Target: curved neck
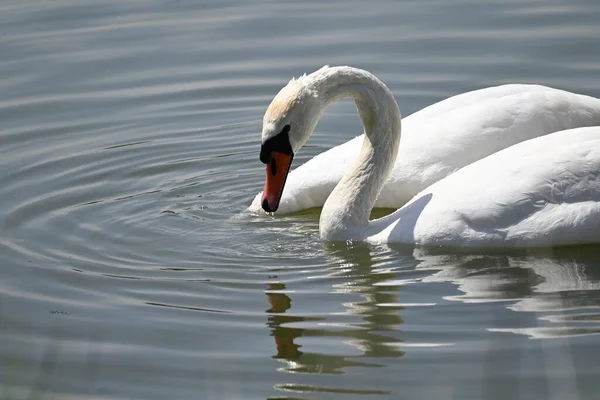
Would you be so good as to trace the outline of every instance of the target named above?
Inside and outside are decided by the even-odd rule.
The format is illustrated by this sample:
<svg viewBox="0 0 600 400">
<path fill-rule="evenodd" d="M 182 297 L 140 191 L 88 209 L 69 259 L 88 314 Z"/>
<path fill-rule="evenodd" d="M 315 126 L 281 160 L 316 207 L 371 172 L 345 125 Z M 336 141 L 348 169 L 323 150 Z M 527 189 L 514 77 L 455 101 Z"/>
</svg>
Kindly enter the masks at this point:
<svg viewBox="0 0 600 400">
<path fill-rule="evenodd" d="M 359 157 L 356 163 L 343 177 L 324 204 L 320 219 L 320 231 L 322 239 L 333 239 L 340 240 L 357 238 L 356 229 L 368 227 L 370 212 L 395 162 L 400 141 L 400 124 L 401 116 L 397 103 L 388 88 L 373 75 L 365 71 L 348 67 L 329 68 L 329 69 L 313 81 L 312 89 L 323 102 L 325 107 L 329 104 L 342 98 L 353 98 L 364 126 L 365 137 Z"/>
</svg>

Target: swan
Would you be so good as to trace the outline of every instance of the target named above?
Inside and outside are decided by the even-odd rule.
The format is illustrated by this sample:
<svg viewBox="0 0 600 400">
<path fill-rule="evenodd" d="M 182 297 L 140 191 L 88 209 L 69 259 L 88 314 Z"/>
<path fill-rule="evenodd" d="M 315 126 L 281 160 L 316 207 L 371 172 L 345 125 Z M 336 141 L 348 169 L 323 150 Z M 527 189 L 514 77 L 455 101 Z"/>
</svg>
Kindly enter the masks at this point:
<svg viewBox="0 0 600 400">
<path fill-rule="evenodd" d="M 421 191 L 405 205 L 388 216 L 369 222 L 370 212 L 396 160 L 400 143 L 401 120 L 398 105 L 388 88 L 370 72 L 350 67 L 328 67 L 289 82 L 275 97 L 264 115 L 260 159 L 266 166 L 266 180 L 261 201 L 262 208 L 269 213 L 277 210 L 293 157 L 309 138 L 327 105 L 342 98 L 353 97 L 365 130 L 364 140 L 356 161 L 344 175 L 326 200 L 321 213 L 319 224 L 320 238 L 329 241 L 355 240 L 376 243 L 404 243 L 431 246 L 474 247 L 521 247 L 576 244 L 600 241 L 600 127 L 575 128 L 524 141 L 469 164 Z"/>
<path fill-rule="evenodd" d="M 537 85 L 509 84 L 469 92 L 452 97 L 418 111 L 402 120 L 402 143 L 392 171 L 375 203 L 375 207 L 399 208 L 422 190 L 466 165 L 522 141 L 566 129 L 587 126 L 600 125 L 600 99 Z M 345 143 L 318 155 L 290 173 L 278 209 L 278 213 L 289 213 L 314 207 L 321 207 L 335 186 L 360 153 L 363 134 Z M 328 67 L 289 84 L 295 87 L 302 85 L 307 87 L 327 73 Z M 263 193 L 258 193 L 248 210 L 255 212 L 261 211 Z"/>
</svg>

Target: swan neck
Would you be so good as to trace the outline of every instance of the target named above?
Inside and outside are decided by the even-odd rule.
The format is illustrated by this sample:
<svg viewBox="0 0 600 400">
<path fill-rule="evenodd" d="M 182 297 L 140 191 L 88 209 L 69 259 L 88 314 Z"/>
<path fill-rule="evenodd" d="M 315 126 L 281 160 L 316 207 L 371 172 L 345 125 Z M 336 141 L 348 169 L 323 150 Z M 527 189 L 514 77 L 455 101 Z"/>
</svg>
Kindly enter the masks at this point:
<svg viewBox="0 0 600 400">
<path fill-rule="evenodd" d="M 337 69 L 317 86 L 317 92 L 327 105 L 342 98 L 353 98 L 364 127 L 365 137 L 360 154 L 355 164 L 342 178 L 325 203 L 320 219 L 321 238 L 333 240 L 358 239 L 361 231 L 368 226 L 370 213 L 381 190 L 394 165 L 400 141 L 400 110 L 390 90 L 376 77 L 366 71 L 345 67 Z"/>
</svg>

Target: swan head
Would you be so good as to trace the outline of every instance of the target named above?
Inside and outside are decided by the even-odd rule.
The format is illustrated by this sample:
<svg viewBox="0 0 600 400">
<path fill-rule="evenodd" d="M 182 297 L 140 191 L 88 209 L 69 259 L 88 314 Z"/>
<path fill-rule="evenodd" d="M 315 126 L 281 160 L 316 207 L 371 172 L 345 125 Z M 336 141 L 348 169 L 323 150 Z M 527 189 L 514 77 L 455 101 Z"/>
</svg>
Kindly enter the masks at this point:
<svg viewBox="0 0 600 400">
<path fill-rule="evenodd" d="M 261 201 L 262 208 L 269 213 L 277 210 L 291 165 L 294 154 L 303 146 L 312 134 L 325 106 L 313 86 L 313 73 L 290 81 L 273 99 L 264 115 L 261 144 L 260 159 L 266 166 L 267 177 Z"/>
</svg>

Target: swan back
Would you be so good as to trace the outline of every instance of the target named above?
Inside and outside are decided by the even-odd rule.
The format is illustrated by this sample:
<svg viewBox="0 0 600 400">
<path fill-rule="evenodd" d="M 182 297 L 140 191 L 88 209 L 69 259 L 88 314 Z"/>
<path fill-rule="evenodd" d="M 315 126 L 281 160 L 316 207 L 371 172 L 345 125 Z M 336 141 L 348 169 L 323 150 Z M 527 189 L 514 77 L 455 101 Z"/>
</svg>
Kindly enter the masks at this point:
<svg viewBox="0 0 600 400">
<path fill-rule="evenodd" d="M 365 240 L 373 242 L 400 242 L 426 245 L 510 247 L 564 245 L 597 242 L 600 237 L 600 127 L 586 127 L 559 132 L 520 143 L 469 165 L 424 190 L 397 212 L 373 222 Z"/>
<path fill-rule="evenodd" d="M 519 93 L 486 100 L 448 111 L 436 117 L 425 120 L 406 119 L 403 123 L 403 137 L 398 158 L 388 184 L 382 191 L 380 200 L 388 205 L 405 203 L 420 191 L 465 166 L 518 143 L 555 132 L 579 127 L 600 125 L 600 99 L 571 93 L 555 89 Z"/>
</svg>

